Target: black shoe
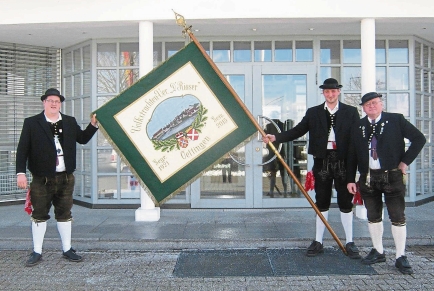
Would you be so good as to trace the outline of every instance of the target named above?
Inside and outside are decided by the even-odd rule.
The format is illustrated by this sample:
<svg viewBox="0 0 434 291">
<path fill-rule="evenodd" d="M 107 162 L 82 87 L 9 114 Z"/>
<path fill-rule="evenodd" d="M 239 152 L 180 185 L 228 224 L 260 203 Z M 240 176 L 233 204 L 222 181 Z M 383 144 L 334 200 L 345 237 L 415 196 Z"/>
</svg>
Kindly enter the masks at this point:
<svg viewBox="0 0 434 291">
<path fill-rule="evenodd" d="M 345 248 L 347 253 L 348 257 L 352 259 L 360 259 L 361 257 L 358 249 L 354 243 L 355 242 L 350 242 L 348 243 L 347 243 Z"/>
<path fill-rule="evenodd" d="M 66 252 L 63 252 L 63 257 L 67 259 L 72 262 L 78 262 L 82 261 L 82 257 L 78 255 L 77 255 L 75 250 L 71 248 L 71 249 Z"/>
<path fill-rule="evenodd" d="M 34 266 L 41 262 L 42 258 L 42 255 L 33 251 L 30 255 L 29 259 L 26 262 L 26 266 L 29 267 Z"/>
<path fill-rule="evenodd" d="M 385 254 L 380 254 L 374 247 L 367 256 L 361 260 L 362 263 L 368 265 L 369 265 L 380 262 L 385 262 L 386 260 Z"/>
<path fill-rule="evenodd" d="M 412 268 L 409 263 L 406 256 L 402 256 L 397 259 L 396 260 L 395 266 L 397 267 L 402 274 L 412 274 L 413 272 Z"/>
<path fill-rule="evenodd" d="M 319 242 L 314 240 L 310 246 L 308 247 L 307 251 L 306 256 L 312 257 L 318 255 L 319 253 L 323 253 L 323 247 L 322 243 Z"/>
</svg>

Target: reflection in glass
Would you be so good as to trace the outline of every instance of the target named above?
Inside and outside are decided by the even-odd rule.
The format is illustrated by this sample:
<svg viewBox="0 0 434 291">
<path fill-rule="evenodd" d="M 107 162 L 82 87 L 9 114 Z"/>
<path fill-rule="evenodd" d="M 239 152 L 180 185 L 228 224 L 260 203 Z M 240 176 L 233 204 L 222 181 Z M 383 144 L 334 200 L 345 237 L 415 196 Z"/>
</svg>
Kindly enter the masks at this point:
<svg viewBox="0 0 434 291">
<path fill-rule="evenodd" d="M 378 91 L 382 91 L 387 89 L 387 84 L 386 79 L 387 81 L 386 74 L 386 67 L 376 67 L 376 90 Z"/>
<path fill-rule="evenodd" d="M 360 64 L 361 62 L 361 44 L 359 40 L 344 40 L 343 43 L 343 63 L 349 63 Z"/>
<path fill-rule="evenodd" d="M 296 62 L 309 62 L 313 61 L 313 42 L 311 41 L 296 41 L 296 51 L 295 49 L 296 55 Z"/>
<path fill-rule="evenodd" d="M 124 91 L 125 90 L 135 83 L 139 78 L 139 69 L 127 69 L 125 70 L 119 70 L 120 77 L 120 81 L 119 88 L 120 92 Z"/>
<path fill-rule="evenodd" d="M 216 62 L 230 62 L 230 42 L 213 42 L 213 61 Z"/>
<path fill-rule="evenodd" d="M 320 42 L 320 60 L 322 64 L 339 64 L 340 62 L 340 41 L 338 40 L 324 40 Z"/>
<path fill-rule="evenodd" d="M 158 65 L 162 63 L 162 42 L 154 42 L 153 45 L 153 67 L 157 67 Z"/>
<path fill-rule="evenodd" d="M 389 57 L 389 63 L 408 63 L 409 58 L 408 55 L 408 41 L 406 40 L 389 40 L 389 51 L 388 49 Z M 417 45 L 415 48 L 415 58 L 418 54 L 419 58 L 419 59 L 415 59 L 415 64 L 420 64 L 420 46 L 419 47 L 419 51 L 417 51 Z"/>
<path fill-rule="evenodd" d="M 234 41 L 234 52 L 233 50 L 234 56 L 234 62 L 251 62 L 251 42 L 249 41 Z"/>
<path fill-rule="evenodd" d="M 254 44 L 254 61 L 257 62 L 270 62 L 271 60 L 271 41 L 255 41 Z"/>
<path fill-rule="evenodd" d="M 378 64 L 382 64 L 386 63 L 386 49 L 385 40 L 376 40 L 375 43 L 376 63 Z"/>
<path fill-rule="evenodd" d="M 135 176 L 131 174 L 126 176 L 122 175 L 120 178 L 121 198 L 122 199 L 131 199 L 140 198 L 141 187 L 138 180 L 137 180 Z"/>
<path fill-rule="evenodd" d="M 120 43 L 120 66 L 139 66 L 139 44 L 137 43 Z"/>
<path fill-rule="evenodd" d="M 210 42 L 202 42 L 200 43 L 203 48 L 210 57 Z"/>
<path fill-rule="evenodd" d="M 389 67 L 389 89 L 392 90 L 408 90 L 409 88 L 409 68 L 407 67 Z"/>
<path fill-rule="evenodd" d="M 112 173 L 116 172 L 117 166 L 117 154 L 114 154 L 114 150 L 110 149 L 98 149 L 97 152 L 97 160 L 98 158 L 97 167 L 97 172 L 100 173 Z"/>
<path fill-rule="evenodd" d="M 328 78 L 333 78 L 339 81 L 341 79 L 340 72 L 340 67 L 321 67 L 320 70 L 320 80 L 322 81 L 327 79 Z"/>
<path fill-rule="evenodd" d="M 293 56 L 292 41 L 277 41 L 275 42 L 274 61 L 277 62 L 292 62 L 293 60 Z"/>
<path fill-rule="evenodd" d="M 116 48 L 116 44 L 114 43 L 110 43 L 106 44 L 98 44 L 97 47 L 97 66 L 100 67 L 114 67 L 117 65 Z"/>
<path fill-rule="evenodd" d="M 243 165 L 246 161 L 245 154 L 245 148 L 244 146 L 239 149 L 230 152 L 217 162 L 200 177 L 200 196 L 204 199 L 245 199 L 245 166 Z M 234 89 L 238 96 L 244 101 L 245 99 L 245 75 L 225 75 L 226 78 Z"/>
<path fill-rule="evenodd" d="M 276 126 L 283 131 L 290 129 L 300 121 L 304 115 L 306 110 L 307 90 L 307 75 L 263 75 L 263 111 L 262 115 L 271 119 L 274 124 L 264 118 L 263 127 L 266 132 L 273 133 L 277 130 Z M 263 198 L 272 198 L 301 197 L 301 193 L 292 178 L 290 178 L 279 161 L 273 158 L 274 154 L 269 147 L 263 143 L 263 163 L 268 162 L 263 167 L 262 181 L 263 189 Z M 304 183 L 307 171 L 306 135 L 295 141 L 282 144 L 280 153 L 286 162 L 293 171 L 298 180 Z"/>
<path fill-rule="evenodd" d="M 183 42 L 166 42 L 165 45 L 165 58 L 166 60 L 177 52 L 184 47 L 185 43 Z"/>
<path fill-rule="evenodd" d="M 396 113 L 400 113 L 407 117 L 409 116 L 409 94 L 407 93 L 389 93 L 387 96 L 387 111 L 390 112 Z"/>
<path fill-rule="evenodd" d="M 231 86 L 232 87 L 243 102 L 244 104 L 245 102 L 245 98 L 244 100 L 245 92 L 245 76 L 243 75 L 227 75 L 226 77 Z"/>
<path fill-rule="evenodd" d="M 361 67 L 344 67 L 343 70 L 342 84 L 345 89 L 345 90 L 349 90 L 353 91 L 357 90 L 361 90 Z"/>
<path fill-rule="evenodd" d="M 98 179 L 98 199 L 116 199 L 117 197 L 117 181 L 116 176 L 112 175 L 114 176 L 99 176 Z"/>
<path fill-rule="evenodd" d="M 97 70 L 97 93 L 116 93 L 117 76 L 116 75 L 117 71 L 115 70 Z"/>
</svg>

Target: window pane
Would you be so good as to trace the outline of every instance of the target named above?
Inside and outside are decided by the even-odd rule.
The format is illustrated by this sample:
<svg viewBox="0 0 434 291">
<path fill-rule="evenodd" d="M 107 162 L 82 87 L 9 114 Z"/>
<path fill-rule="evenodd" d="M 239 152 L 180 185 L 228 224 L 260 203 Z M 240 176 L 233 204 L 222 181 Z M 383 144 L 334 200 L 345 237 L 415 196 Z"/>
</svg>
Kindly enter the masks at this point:
<svg viewBox="0 0 434 291">
<path fill-rule="evenodd" d="M 292 41 L 276 41 L 275 44 L 275 53 L 274 57 L 276 62 L 283 61 L 293 62 L 293 58 Z"/>
<path fill-rule="evenodd" d="M 210 42 L 201 42 L 201 45 L 208 55 L 210 55 Z"/>
<path fill-rule="evenodd" d="M 91 67 L 91 55 L 90 46 L 87 46 L 83 47 L 83 69 L 85 70 L 89 70 Z"/>
<path fill-rule="evenodd" d="M 429 71 L 427 70 L 423 70 L 423 91 L 427 93 L 429 93 Z"/>
<path fill-rule="evenodd" d="M 353 63 L 360 64 L 361 62 L 361 44 L 359 40 L 344 40 L 343 43 L 343 63 Z"/>
<path fill-rule="evenodd" d="M 124 91 L 125 90 L 135 83 L 139 78 L 139 69 L 128 69 L 126 70 L 119 70 L 120 76 L 120 81 L 119 88 L 120 92 Z"/>
<path fill-rule="evenodd" d="M 341 79 L 340 72 L 340 67 L 321 67 L 320 72 L 320 79 L 321 83 L 328 78 L 333 78 L 337 80 L 339 80 Z"/>
<path fill-rule="evenodd" d="M 408 57 L 408 41 L 404 40 L 390 40 L 389 43 L 389 63 L 408 63 L 409 58 Z M 415 59 L 417 54 L 419 56 L 419 61 L 416 62 L 416 64 L 420 64 L 420 46 L 419 48 L 419 52 L 417 53 L 417 50 L 415 46 Z"/>
<path fill-rule="evenodd" d="M 237 94 L 240 99 L 245 103 L 245 76 L 243 75 L 228 75 L 226 77 L 228 81 L 231 85 Z"/>
<path fill-rule="evenodd" d="M 308 62 L 313 61 L 313 42 L 311 41 L 296 41 L 296 62 Z"/>
<path fill-rule="evenodd" d="M 81 60 L 81 50 L 79 49 L 77 49 L 73 51 L 73 55 L 74 71 L 78 71 L 82 69 Z"/>
<path fill-rule="evenodd" d="M 230 62 L 230 42 L 213 42 L 213 61 L 216 62 Z"/>
<path fill-rule="evenodd" d="M 423 45 L 423 66 L 425 67 L 429 67 L 429 47 L 427 45 Z"/>
<path fill-rule="evenodd" d="M 255 41 L 254 44 L 254 61 L 257 62 L 270 62 L 271 60 L 271 41 Z"/>
<path fill-rule="evenodd" d="M 185 43 L 183 42 L 166 42 L 165 45 L 165 59 L 167 59 L 173 55 L 177 52 L 184 47 Z"/>
<path fill-rule="evenodd" d="M 245 41 L 241 42 L 234 42 L 234 62 L 251 62 L 251 42 L 249 41 Z"/>
<path fill-rule="evenodd" d="M 64 58 L 63 60 L 65 73 L 71 73 L 72 71 L 72 52 L 69 52 L 64 54 Z"/>
<path fill-rule="evenodd" d="M 81 95 L 81 86 L 82 88 L 81 79 L 81 74 L 77 74 L 73 76 L 74 80 L 74 89 L 73 96 L 75 96 L 76 97 Z"/>
<path fill-rule="evenodd" d="M 115 67 L 117 63 L 116 58 L 116 44 L 98 44 L 97 47 L 97 66 L 100 67 Z"/>
<path fill-rule="evenodd" d="M 374 43 L 376 43 L 376 63 L 378 64 L 382 64 L 386 63 L 386 56 L 385 41 L 383 40 L 378 40 Z"/>
<path fill-rule="evenodd" d="M 321 41 L 320 46 L 321 63 L 328 64 L 339 64 L 340 62 L 340 41 L 338 40 L 331 40 L 329 41 Z"/>
<path fill-rule="evenodd" d="M 100 93 L 116 93 L 116 87 L 117 81 L 116 70 L 97 70 L 97 92 Z"/>
<path fill-rule="evenodd" d="M 407 67 L 390 67 L 389 70 L 389 90 L 408 90 L 409 88 L 409 68 Z"/>
<path fill-rule="evenodd" d="M 388 112 L 399 113 L 403 114 L 403 115 L 408 117 L 409 115 L 409 94 L 407 93 L 389 93 L 387 96 L 387 110 Z"/>
<path fill-rule="evenodd" d="M 343 70 L 343 79 L 342 83 L 344 90 L 361 90 L 361 68 L 359 67 L 344 67 Z"/>
<path fill-rule="evenodd" d="M 387 85 L 386 78 L 386 67 L 376 67 L 376 90 L 378 91 L 382 91 L 387 89 L 386 83 Z"/>
<path fill-rule="evenodd" d="M 89 71 L 83 73 L 83 95 L 85 95 L 90 96 L 91 92 L 92 85 L 91 84 L 91 72 Z"/>
<path fill-rule="evenodd" d="M 137 43 L 121 43 L 120 46 L 120 66 L 138 66 L 139 64 L 139 44 Z"/>
<path fill-rule="evenodd" d="M 416 41 L 415 43 L 414 54 L 415 61 L 415 65 L 421 65 L 421 43 L 420 43 Z"/>
<path fill-rule="evenodd" d="M 354 93 L 350 94 L 346 93 L 343 97 L 341 95 L 341 98 L 343 98 L 343 102 L 346 104 L 351 105 L 357 108 L 359 112 L 359 115 L 362 116 L 362 109 L 359 104 L 360 104 L 361 98 L 361 94 L 357 93 Z"/>
<path fill-rule="evenodd" d="M 162 63 L 162 43 L 160 42 L 154 42 L 153 45 L 153 66 L 155 67 Z"/>
</svg>

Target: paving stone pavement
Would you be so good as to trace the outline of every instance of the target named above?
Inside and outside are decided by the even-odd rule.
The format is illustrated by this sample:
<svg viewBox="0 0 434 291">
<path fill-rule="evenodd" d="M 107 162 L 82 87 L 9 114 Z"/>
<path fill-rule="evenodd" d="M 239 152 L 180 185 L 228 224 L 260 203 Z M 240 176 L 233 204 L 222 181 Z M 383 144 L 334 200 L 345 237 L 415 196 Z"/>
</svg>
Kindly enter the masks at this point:
<svg viewBox="0 0 434 291">
<path fill-rule="evenodd" d="M 61 244 L 54 219 L 49 220 L 43 248 L 43 262 L 33 267 L 25 267 L 24 264 L 32 248 L 31 230 L 29 216 L 23 211 L 23 205 L 0 206 L 0 290 L 139 290 L 171 291 L 220 290 L 254 291 L 259 290 L 428 290 L 434 290 L 434 201 L 423 205 L 406 209 L 408 239 L 407 244 L 407 256 L 414 270 L 414 275 L 403 275 L 395 268 L 394 245 L 386 209 L 384 217 L 384 244 L 387 257 L 387 262 L 373 265 L 377 275 L 343 275 L 297 276 L 184 277 L 176 277 L 173 273 L 180 253 L 185 250 L 258 249 L 304 249 L 310 244 L 315 233 L 315 217 L 313 209 L 162 209 L 160 221 L 154 222 L 134 222 L 134 209 L 90 209 L 74 205 L 73 210 L 74 219 L 73 223 L 72 244 L 84 258 L 84 262 L 72 263 L 62 257 L 60 249 Z M 364 257 L 370 251 L 371 243 L 366 220 L 354 217 L 354 240 Z M 346 243 L 338 209 L 330 209 L 329 222 L 342 242 Z M 329 248 L 339 248 L 327 231 L 324 236 L 325 251 Z"/>
<path fill-rule="evenodd" d="M 415 272 L 413 275 L 401 275 L 394 266 L 395 259 L 389 254 L 387 262 L 372 265 L 379 275 L 356 275 L 344 276 L 340 275 L 318 276 L 253 277 L 189 278 L 177 278 L 172 274 L 180 251 L 89 251 L 79 252 L 84 256 L 84 261 L 79 263 L 73 263 L 63 259 L 60 252 L 51 250 L 43 252 L 43 262 L 33 267 L 25 267 L 24 263 L 30 251 L 8 250 L 0 250 L 0 290 L 96 290 L 140 290 L 147 291 L 180 290 L 227 291 L 231 290 L 244 291 L 269 290 L 419 290 L 434 290 L 434 246 L 408 246 L 407 254 Z M 369 253 L 369 248 L 361 248 L 363 255 Z M 393 253 L 393 249 L 386 248 L 386 253 Z"/>
</svg>

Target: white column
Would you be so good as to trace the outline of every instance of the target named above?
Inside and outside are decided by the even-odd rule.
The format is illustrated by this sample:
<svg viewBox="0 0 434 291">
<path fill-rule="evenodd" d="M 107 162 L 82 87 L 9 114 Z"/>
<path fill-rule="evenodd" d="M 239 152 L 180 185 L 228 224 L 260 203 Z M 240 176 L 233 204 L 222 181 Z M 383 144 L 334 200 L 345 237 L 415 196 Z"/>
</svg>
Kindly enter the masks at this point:
<svg viewBox="0 0 434 291">
<path fill-rule="evenodd" d="M 144 21 L 139 23 L 139 74 L 141 78 L 153 69 L 153 22 Z M 158 221 L 160 218 L 160 207 L 155 207 L 154 203 L 143 188 L 141 188 L 140 196 L 141 202 L 141 207 L 136 210 L 135 215 L 135 221 Z"/>
<path fill-rule="evenodd" d="M 376 68 L 375 45 L 375 19 L 363 19 L 361 22 L 361 74 L 362 86 L 361 88 L 362 96 L 367 93 L 376 91 Z"/>
<path fill-rule="evenodd" d="M 361 90 L 362 96 L 367 93 L 376 91 L 376 69 L 375 46 L 375 19 L 368 18 L 370 19 L 363 19 L 361 22 L 361 84 Z M 363 219 L 367 219 L 367 213 L 366 209 L 364 205 L 356 205 L 356 217 Z"/>
</svg>

